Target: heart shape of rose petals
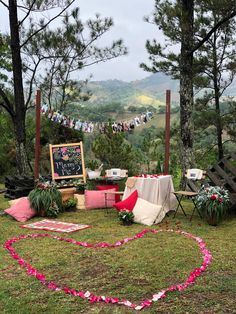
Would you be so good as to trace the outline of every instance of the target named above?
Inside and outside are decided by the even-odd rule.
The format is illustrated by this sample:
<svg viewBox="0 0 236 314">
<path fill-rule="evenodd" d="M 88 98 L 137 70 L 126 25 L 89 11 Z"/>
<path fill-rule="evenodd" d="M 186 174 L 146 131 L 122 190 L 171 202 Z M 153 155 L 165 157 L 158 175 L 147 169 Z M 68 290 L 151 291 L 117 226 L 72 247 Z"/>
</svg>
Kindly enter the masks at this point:
<svg viewBox="0 0 236 314">
<path fill-rule="evenodd" d="M 4 246 L 8 251 L 12 258 L 16 260 L 22 267 L 26 269 L 28 275 L 36 277 L 42 284 L 55 291 L 63 291 L 67 294 L 87 299 L 92 303 L 101 302 L 124 305 L 136 310 L 140 310 L 151 305 L 154 302 L 166 297 L 169 292 L 178 290 L 179 291 L 186 289 L 189 285 L 194 283 L 197 277 L 198 277 L 204 272 L 211 261 L 212 256 L 205 243 L 202 239 L 184 231 L 171 229 L 167 230 L 150 230 L 148 229 L 136 234 L 135 236 L 124 239 L 111 244 L 105 242 L 94 244 L 76 241 L 72 239 L 49 235 L 50 234 L 33 234 L 23 235 L 10 239 L 5 242 Z M 113 297 L 97 296 L 87 291 L 79 291 L 66 287 L 62 287 L 52 281 L 48 281 L 45 275 L 41 273 L 17 254 L 16 250 L 12 246 L 15 242 L 30 238 L 47 237 L 55 240 L 68 242 L 77 245 L 89 248 L 116 248 L 130 241 L 144 237 L 149 232 L 153 233 L 166 232 L 176 233 L 192 239 L 196 241 L 202 254 L 203 261 L 200 267 L 196 268 L 190 273 L 185 282 L 173 285 L 154 294 L 151 299 L 144 300 L 138 305 L 127 300 L 123 300 Z"/>
</svg>

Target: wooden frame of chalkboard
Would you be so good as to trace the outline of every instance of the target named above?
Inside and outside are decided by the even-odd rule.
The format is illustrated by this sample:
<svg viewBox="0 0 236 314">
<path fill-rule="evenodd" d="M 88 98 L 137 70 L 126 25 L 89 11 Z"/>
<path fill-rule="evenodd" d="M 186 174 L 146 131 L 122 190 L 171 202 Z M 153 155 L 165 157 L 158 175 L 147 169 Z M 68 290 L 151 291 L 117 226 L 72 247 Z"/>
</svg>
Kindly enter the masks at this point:
<svg viewBox="0 0 236 314">
<path fill-rule="evenodd" d="M 63 144 L 53 145 L 49 144 L 52 176 L 53 180 L 73 178 L 82 178 L 86 184 L 86 174 L 84 160 L 83 145 L 82 141 L 78 143 Z"/>
</svg>

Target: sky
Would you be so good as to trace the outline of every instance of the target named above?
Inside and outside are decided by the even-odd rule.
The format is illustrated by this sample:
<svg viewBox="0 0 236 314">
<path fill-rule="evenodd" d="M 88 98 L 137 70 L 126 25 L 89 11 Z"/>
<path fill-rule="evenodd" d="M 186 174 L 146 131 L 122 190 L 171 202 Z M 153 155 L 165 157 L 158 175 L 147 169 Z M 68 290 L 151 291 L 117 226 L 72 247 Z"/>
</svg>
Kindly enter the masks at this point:
<svg viewBox="0 0 236 314">
<path fill-rule="evenodd" d="M 115 24 L 109 32 L 104 35 L 101 44 L 107 45 L 115 39 L 119 39 L 122 38 L 129 52 L 127 56 L 122 56 L 109 61 L 94 65 L 80 72 L 80 79 L 83 79 L 92 74 L 92 80 L 97 80 L 118 79 L 126 81 L 132 81 L 144 78 L 151 74 L 139 68 L 139 63 L 148 61 L 148 55 L 145 48 L 145 43 L 147 39 L 161 39 L 161 34 L 156 26 L 143 21 L 143 17 L 149 15 L 154 9 L 155 0 L 78 0 L 77 3 L 80 8 L 80 16 L 83 22 L 89 18 L 93 18 L 97 12 L 103 17 L 112 17 Z M 6 31 L 7 27 L 8 18 L 7 14 L 2 14 L 3 10 L 1 5 L 0 10 L 1 10 L 0 29 L 2 31 Z"/>
<path fill-rule="evenodd" d="M 120 79 L 126 81 L 131 81 L 143 78 L 151 74 L 140 69 L 139 63 L 148 61 L 148 55 L 145 48 L 145 43 L 147 39 L 152 39 L 160 37 L 160 32 L 156 26 L 143 21 L 143 17 L 150 14 L 154 9 L 154 0 L 98 0 L 80 0 L 79 2 L 81 17 L 86 19 L 95 15 L 93 13 L 99 13 L 103 16 L 109 16 L 113 18 L 115 24 L 111 31 L 104 36 L 103 41 L 105 43 L 110 43 L 114 39 L 122 38 L 129 52 L 127 56 L 123 56 L 104 63 L 99 64 L 88 69 L 87 73 L 92 72 L 93 76 L 93 80 Z"/>
</svg>

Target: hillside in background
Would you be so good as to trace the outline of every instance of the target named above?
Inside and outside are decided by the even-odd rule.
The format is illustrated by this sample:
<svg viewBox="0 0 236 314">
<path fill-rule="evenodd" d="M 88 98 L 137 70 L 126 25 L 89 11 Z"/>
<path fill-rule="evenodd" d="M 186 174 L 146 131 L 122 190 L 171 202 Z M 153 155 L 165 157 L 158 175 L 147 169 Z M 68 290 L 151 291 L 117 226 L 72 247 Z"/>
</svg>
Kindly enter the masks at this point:
<svg viewBox="0 0 236 314">
<path fill-rule="evenodd" d="M 167 76 L 161 73 L 157 73 L 150 76 L 144 79 L 130 82 L 126 82 L 118 80 L 96 81 L 92 81 L 88 83 L 88 89 L 92 92 L 92 96 L 87 103 L 94 104 L 123 103 L 125 107 L 134 106 L 152 106 L 156 108 L 162 105 L 165 105 L 165 94 L 167 89 L 170 89 L 172 93 L 172 102 L 173 106 L 177 105 L 179 97 L 178 93 L 179 85 L 178 81 L 172 80 Z"/>
<path fill-rule="evenodd" d="M 89 101 L 85 103 L 94 105 L 98 104 L 103 105 L 114 103 L 122 103 L 126 108 L 130 106 L 151 106 L 158 108 L 165 105 L 165 100 L 166 90 L 169 89 L 171 90 L 171 101 L 172 107 L 178 106 L 179 102 L 179 80 L 173 80 L 168 76 L 164 74 L 160 73 L 155 74 L 151 75 L 144 79 L 130 82 L 126 82 L 118 80 L 96 81 L 92 81 L 88 83 L 88 90 L 92 91 L 92 96 Z M 232 96 L 236 97 L 236 79 L 229 87 L 225 92 L 225 96 Z"/>
</svg>

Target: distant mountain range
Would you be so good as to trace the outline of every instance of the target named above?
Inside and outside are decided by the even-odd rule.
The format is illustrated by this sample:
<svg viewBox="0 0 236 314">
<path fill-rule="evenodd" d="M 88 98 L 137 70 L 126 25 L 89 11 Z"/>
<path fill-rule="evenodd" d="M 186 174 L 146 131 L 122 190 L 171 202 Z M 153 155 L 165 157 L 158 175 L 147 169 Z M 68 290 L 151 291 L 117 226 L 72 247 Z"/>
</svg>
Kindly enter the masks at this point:
<svg viewBox="0 0 236 314">
<path fill-rule="evenodd" d="M 125 107 L 132 106 L 148 106 L 150 105 L 157 108 L 158 107 L 165 104 L 165 98 L 166 90 L 170 89 L 172 93 L 171 95 L 172 103 L 177 105 L 179 100 L 178 89 L 179 91 L 179 82 L 176 80 L 172 80 L 167 76 L 161 73 L 157 73 L 150 76 L 144 79 L 130 82 L 126 82 L 119 80 L 93 81 L 88 83 L 88 90 L 92 91 L 92 96 L 87 103 L 94 104 L 98 104 L 121 103 L 125 105 Z"/>
<path fill-rule="evenodd" d="M 171 102 L 173 107 L 178 106 L 179 102 L 179 80 L 173 80 L 168 76 L 164 74 L 160 73 L 156 73 L 147 77 L 143 79 L 130 82 L 126 82 L 119 80 L 94 81 L 88 82 L 88 89 L 92 92 L 92 96 L 87 103 L 92 104 L 102 104 L 121 103 L 125 105 L 125 107 L 134 106 L 148 106 L 150 105 L 156 108 L 160 107 L 165 105 L 166 90 L 169 89 L 171 90 Z M 233 84 L 226 91 L 225 95 L 230 96 L 236 96 L 236 79 Z"/>
</svg>

